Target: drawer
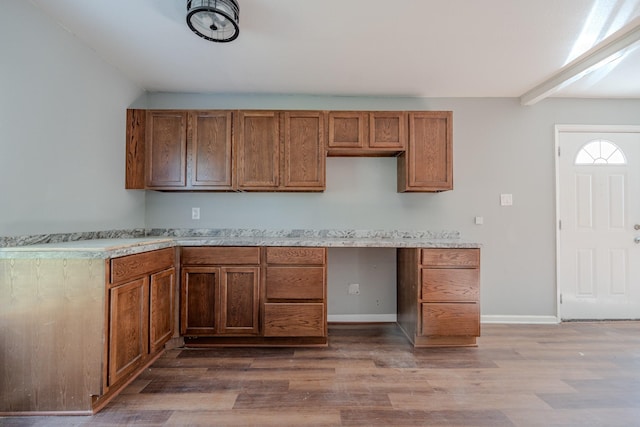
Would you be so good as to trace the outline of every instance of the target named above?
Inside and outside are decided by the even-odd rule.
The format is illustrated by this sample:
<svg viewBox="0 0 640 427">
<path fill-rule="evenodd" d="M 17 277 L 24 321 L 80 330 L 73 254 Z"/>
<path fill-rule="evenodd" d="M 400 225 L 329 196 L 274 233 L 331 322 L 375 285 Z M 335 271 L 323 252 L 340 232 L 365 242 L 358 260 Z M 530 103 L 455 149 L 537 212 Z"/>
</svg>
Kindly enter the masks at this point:
<svg viewBox="0 0 640 427">
<path fill-rule="evenodd" d="M 116 283 L 140 277 L 155 272 L 169 268 L 174 267 L 175 261 L 175 248 L 164 249 L 110 259 L 110 283 Z"/>
<path fill-rule="evenodd" d="M 256 265 L 260 264 L 260 247 L 183 247 L 181 254 L 181 264 L 186 265 Z"/>
<path fill-rule="evenodd" d="M 422 321 L 421 336 L 479 336 L 480 332 L 479 311 L 479 304 L 475 303 L 422 303 Z"/>
<path fill-rule="evenodd" d="M 266 270 L 266 299 L 316 299 L 323 300 L 325 295 L 325 267 L 268 267 Z"/>
<path fill-rule="evenodd" d="M 422 249 L 422 254 L 421 261 L 424 266 L 455 267 L 465 267 L 472 268 L 479 267 L 480 263 L 480 249 Z"/>
<path fill-rule="evenodd" d="M 325 307 L 323 303 L 266 303 L 264 306 L 264 337 L 321 337 L 326 336 L 326 322 Z"/>
<path fill-rule="evenodd" d="M 325 265 L 326 261 L 326 248 L 294 247 L 268 247 L 266 250 L 266 262 L 269 264 L 294 265 Z"/>
<path fill-rule="evenodd" d="M 421 271 L 421 298 L 430 302 L 448 302 L 466 301 L 473 302 L 478 301 L 479 297 L 479 269 L 439 269 L 423 268 Z"/>
</svg>

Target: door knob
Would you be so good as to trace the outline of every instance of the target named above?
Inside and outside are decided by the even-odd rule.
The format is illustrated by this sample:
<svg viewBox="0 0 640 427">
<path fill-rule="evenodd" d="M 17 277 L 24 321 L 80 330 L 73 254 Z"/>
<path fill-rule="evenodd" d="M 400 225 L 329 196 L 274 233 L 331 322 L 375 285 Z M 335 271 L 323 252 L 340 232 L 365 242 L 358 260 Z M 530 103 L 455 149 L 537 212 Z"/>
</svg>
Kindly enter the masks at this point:
<svg viewBox="0 0 640 427">
<path fill-rule="evenodd" d="M 634 239 L 634 241 L 636 244 L 640 244 L 640 236 L 636 236 Z"/>
<path fill-rule="evenodd" d="M 635 230 L 640 230 L 640 224 L 635 224 L 634 227 Z"/>
</svg>

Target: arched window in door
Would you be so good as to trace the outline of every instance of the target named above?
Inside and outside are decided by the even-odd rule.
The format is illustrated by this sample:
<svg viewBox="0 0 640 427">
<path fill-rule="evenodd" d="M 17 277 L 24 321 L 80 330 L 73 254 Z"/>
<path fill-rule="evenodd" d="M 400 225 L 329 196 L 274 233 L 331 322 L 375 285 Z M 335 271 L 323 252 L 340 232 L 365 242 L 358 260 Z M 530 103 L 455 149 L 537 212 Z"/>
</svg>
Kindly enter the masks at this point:
<svg viewBox="0 0 640 427">
<path fill-rule="evenodd" d="M 602 139 L 596 139 L 588 142 L 579 150 L 575 160 L 575 165 L 623 165 L 627 163 L 625 155 L 620 148 L 610 141 Z"/>
</svg>

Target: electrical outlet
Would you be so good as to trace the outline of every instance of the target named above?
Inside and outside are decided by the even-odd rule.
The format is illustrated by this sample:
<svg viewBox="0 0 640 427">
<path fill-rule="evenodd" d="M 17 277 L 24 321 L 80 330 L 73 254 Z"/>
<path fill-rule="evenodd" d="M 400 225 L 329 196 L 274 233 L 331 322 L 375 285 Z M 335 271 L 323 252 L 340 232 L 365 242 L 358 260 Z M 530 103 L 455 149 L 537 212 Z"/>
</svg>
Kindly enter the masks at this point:
<svg viewBox="0 0 640 427">
<path fill-rule="evenodd" d="M 200 208 L 198 207 L 192 207 L 192 219 L 195 220 L 199 220 L 200 218 Z"/>
<path fill-rule="evenodd" d="M 348 287 L 348 294 L 351 295 L 360 295 L 359 284 L 349 284 Z"/>
<path fill-rule="evenodd" d="M 501 194 L 500 197 L 500 205 L 503 206 L 509 206 L 513 205 L 513 198 L 512 194 Z"/>
</svg>

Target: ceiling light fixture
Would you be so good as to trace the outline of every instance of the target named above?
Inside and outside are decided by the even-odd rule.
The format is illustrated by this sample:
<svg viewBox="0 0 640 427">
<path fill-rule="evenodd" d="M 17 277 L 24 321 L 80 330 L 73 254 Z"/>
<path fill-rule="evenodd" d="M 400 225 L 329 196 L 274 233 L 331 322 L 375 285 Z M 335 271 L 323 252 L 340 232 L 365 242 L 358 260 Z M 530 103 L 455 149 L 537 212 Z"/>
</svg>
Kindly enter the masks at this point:
<svg viewBox="0 0 640 427">
<path fill-rule="evenodd" d="M 199 36 L 207 40 L 215 42 L 229 42 L 236 39 L 239 34 L 239 6 L 236 0 L 187 0 L 187 14 L 186 18 L 187 24 L 192 31 Z"/>
</svg>

